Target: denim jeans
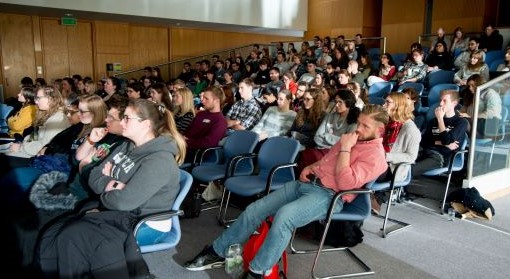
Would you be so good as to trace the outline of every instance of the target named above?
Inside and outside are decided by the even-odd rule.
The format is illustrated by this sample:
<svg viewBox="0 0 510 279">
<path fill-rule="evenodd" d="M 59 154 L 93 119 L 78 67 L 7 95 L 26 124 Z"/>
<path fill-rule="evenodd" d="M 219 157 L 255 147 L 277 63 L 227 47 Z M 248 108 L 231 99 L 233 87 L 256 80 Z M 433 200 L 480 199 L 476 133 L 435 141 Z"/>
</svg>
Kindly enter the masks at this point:
<svg viewBox="0 0 510 279">
<path fill-rule="evenodd" d="M 267 196 L 249 205 L 246 209 L 232 225 L 221 235 L 213 242 L 213 248 L 218 255 L 225 257 L 226 251 L 231 244 L 240 243 L 245 243 L 266 217 L 270 216 L 274 216 L 273 224 L 263 244 L 250 264 L 250 267 L 253 271 L 261 273 L 270 270 L 277 262 L 286 248 L 294 230 L 316 220 L 325 219 L 328 211 L 329 205 L 335 193 L 333 190 L 309 183 L 305 183 L 297 180 L 286 183 L 283 188 L 273 192 Z M 343 207 L 343 203 L 339 202 L 334 212 L 339 212 Z"/>
<path fill-rule="evenodd" d="M 144 222 L 139 228 L 137 234 L 136 240 L 139 246 L 150 245 L 151 245 L 163 242 L 163 241 L 167 234 L 167 232 L 160 231 L 156 229 L 150 227 L 146 224 Z"/>
</svg>

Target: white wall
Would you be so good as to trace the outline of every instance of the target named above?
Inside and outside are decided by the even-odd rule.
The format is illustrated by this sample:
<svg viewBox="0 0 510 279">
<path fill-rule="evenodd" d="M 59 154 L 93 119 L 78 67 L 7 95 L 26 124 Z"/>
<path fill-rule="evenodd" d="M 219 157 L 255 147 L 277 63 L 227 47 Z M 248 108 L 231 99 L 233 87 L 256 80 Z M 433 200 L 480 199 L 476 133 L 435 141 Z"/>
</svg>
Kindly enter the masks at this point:
<svg viewBox="0 0 510 279">
<path fill-rule="evenodd" d="M 0 3 L 23 5 L 48 8 L 128 15 L 169 19 L 239 25 L 275 29 L 283 29 L 299 31 L 306 31 L 307 27 L 308 5 L 308 0 L 0 0 Z"/>
</svg>

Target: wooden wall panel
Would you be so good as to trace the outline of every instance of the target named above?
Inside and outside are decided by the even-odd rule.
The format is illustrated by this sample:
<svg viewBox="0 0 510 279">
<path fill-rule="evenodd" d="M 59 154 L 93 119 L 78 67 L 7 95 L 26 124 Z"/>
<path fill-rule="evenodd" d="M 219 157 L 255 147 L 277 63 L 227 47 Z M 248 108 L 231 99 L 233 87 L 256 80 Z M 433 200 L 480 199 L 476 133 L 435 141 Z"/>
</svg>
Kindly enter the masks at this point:
<svg viewBox="0 0 510 279">
<path fill-rule="evenodd" d="M 337 36 L 341 34 L 345 35 L 348 38 L 352 38 L 355 34 L 363 32 L 362 31 L 364 16 L 364 2 L 356 0 L 316 0 L 308 2 L 308 29 L 305 33 L 305 39 L 310 39 L 317 35 L 322 37 L 325 36 Z"/>
<path fill-rule="evenodd" d="M 106 22 L 100 21 L 95 21 L 93 25 L 94 32 L 94 36 L 93 40 L 95 44 L 95 74 L 94 79 L 100 79 L 107 76 L 106 65 L 108 63 L 113 63 L 117 62 L 122 63 L 123 70 L 127 70 L 130 69 L 129 56 L 129 24 L 125 23 Z"/>
<path fill-rule="evenodd" d="M 114 54 L 116 53 L 129 54 L 129 23 L 120 23 L 97 21 L 94 22 L 96 50 L 97 53 L 110 53 Z"/>
<path fill-rule="evenodd" d="M 129 42 L 130 68 L 142 68 L 148 65 L 156 65 L 170 61 L 169 54 L 169 43 L 168 28 L 160 27 L 136 26 L 130 26 L 129 31 Z M 162 68 L 162 75 L 165 80 L 168 79 L 168 71 L 166 68 Z"/>
<path fill-rule="evenodd" d="M 446 33 L 452 33 L 455 28 L 459 26 L 463 28 L 464 32 L 481 32 L 483 25 L 483 20 L 486 0 L 452 0 L 448 1 L 434 1 L 431 31 L 434 34 L 439 27 L 443 27 Z"/>
<path fill-rule="evenodd" d="M 86 76 L 93 77 L 94 71 L 92 40 L 92 26 L 90 22 L 78 21 L 78 25 L 65 27 L 67 32 L 68 40 L 69 62 L 69 74 L 79 74 L 84 77 Z"/>
<path fill-rule="evenodd" d="M 400 52 L 407 52 L 412 43 L 418 40 L 418 35 L 423 33 L 425 0 L 408 1 L 396 0 L 383 0 L 381 27 L 381 36 L 387 36 L 387 52 L 393 53 Z"/>
<path fill-rule="evenodd" d="M 70 76 L 69 65 L 69 48 L 66 27 L 61 25 L 59 20 L 55 19 L 41 19 L 42 35 L 44 69 L 43 74 L 48 83 L 55 79 Z"/>
<path fill-rule="evenodd" d="M 1 82 L 4 86 L 4 93 L 5 97 L 15 97 L 19 91 L 19 82 L 24 76 L 35 77 L 35 59 L 32 20 L 30 16 L 7 14 L 0 14 L 0 38 L 1 48 L 0 52 L 2 59 L 3 80 Z"/>
</svg>

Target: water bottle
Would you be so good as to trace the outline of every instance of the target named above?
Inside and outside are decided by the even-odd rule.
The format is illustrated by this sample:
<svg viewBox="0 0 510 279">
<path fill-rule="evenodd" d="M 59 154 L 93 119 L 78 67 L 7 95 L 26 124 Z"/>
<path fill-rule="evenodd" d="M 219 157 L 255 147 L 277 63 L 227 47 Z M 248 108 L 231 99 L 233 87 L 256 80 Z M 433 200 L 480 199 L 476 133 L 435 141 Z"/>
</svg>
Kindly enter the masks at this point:
<svg viewBox="0 0 510 279">
<path fill-rule="evenodd" d="M 243 270 L 243 262 L 240 244 L 231 244 L 228 249 L 225 260 L 225 270 L 227 274 L 228 274 L 230 278 L 237 278 L 242 274 Z"/>
</svg>

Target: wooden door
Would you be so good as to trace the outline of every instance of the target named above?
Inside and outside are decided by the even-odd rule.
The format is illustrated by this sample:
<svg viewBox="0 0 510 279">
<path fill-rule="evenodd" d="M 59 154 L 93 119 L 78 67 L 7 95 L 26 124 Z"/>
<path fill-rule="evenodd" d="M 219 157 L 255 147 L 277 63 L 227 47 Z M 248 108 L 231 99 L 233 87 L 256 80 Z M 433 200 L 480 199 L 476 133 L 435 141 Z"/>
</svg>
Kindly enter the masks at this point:
<svg viewBox="0 0 510 279">
<path fill-rule="evenodd" d="M 19 91 L 19 85 L 22 78 L 28 76 L 35 80 L 36 73 L 34 44 L 33 39 L 33 31 L 32 18 L 29 16 L 5 14 L 0 14 L 0 38 L 2 62 L 3 78 L 0 82 L 4 85 L 4 95 L 6 98 L 11 97 L 15 97 Z"/>
</svg>

